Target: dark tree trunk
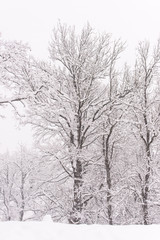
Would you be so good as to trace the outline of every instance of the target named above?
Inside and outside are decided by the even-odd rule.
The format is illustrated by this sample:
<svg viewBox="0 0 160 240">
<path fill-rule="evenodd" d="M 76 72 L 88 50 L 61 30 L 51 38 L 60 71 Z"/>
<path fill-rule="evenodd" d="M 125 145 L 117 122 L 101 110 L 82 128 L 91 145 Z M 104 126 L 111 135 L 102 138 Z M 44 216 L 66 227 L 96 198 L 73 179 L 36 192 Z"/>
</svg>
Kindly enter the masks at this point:
<svg viewBox="0 0 160 240">
<path fill-rule="evenodd" d="M 107 193 L 107 202 L 108 206 L 107 210 L 108 216 L 109 225 L 113 225 L 112 211 L 111 194 L 112 183 L 111 182 L 111 172 L 109 156 L 109 139 L 111 135 L 113 128 L 111 128 L 108 136 L 106 140 L 104 135 L 103 138 L 103 151 L 105 166 L 106 172 L 107 188 L 108 188 Z"/>
<path fill-rule="evenodd" d="M 145 176 L 144 183 L 144 189 L 142 189 L 142 193 L 143 205 L 142 210 L 143 208 L 143 217 L 144 225 L 148 225 L 149 223 L 149 219 L 148 204 L 149 188 L 150 173 L 151 169 L 150 164 L 151 153 L 150 155 L 149 143 L 146 148 L 147 154 L 147 172 Z"/>
<path fill-rule="evenodd" d="M 107 191 L 107 196 L 108 210 L 108 214 L 109 224 L 112 225 L 113 223 L 112 216 L 112 212 L 111 197 L 111 186 L 112 188 L 111 181 L 111 175 L 110 173 L 111 171 L 108 157 L 105 157 L 105 165 L 106 169 L 107 181 L 108 190 Z"/>
<path fill-rule="evenodd" d="M 150 171 L 150 167 L 147 168 L 148 172 L 145 176 L 145 185 L 143 190 L 142 188 L 142 195 L 143 203 L 142 207 L 143 211 L 143 221 L 145 225 L 148 225 L 149 224 L 148 217 L 149 213 L 148 212 L 148 198 L 149 192 L 149 188 L 148 184 L 149 186 Z"/>
<path fill-rule="evenodd" d="M 73 204 L 72 211 L 70 217 L 69 222 L 73 224 L 80 224 L 81 222 L 81 214 L 83 206 L 82 205 L 82 190 L 81 192 L 82 184 L 82 164 L 80 160 L 77 160 L 76 167 L 74 170 L 74 181 L 73 192 L 74 190 L 73 197 Z"/>
<path fill-rule="evenodd" d="M 146 113 L 144 113 L 143 116 L 144 121 L 146 130 L 146 137 L 141 136 L 144 142 L 146 150 L 147 164 L 146 162 L 147 167 L 147 171 L 145 175 L 144 182 L 144 188 L 142 190 L 142 197 L 143 203 L 142 207 L 143 211 L 143 219 L 144 225 L 148 225 L 149 223 L 149 214 L 148 203 L 149 189 L 149 185 L 151 170 L 151 165 L 150 167 L 151 161 L 151 156 L 150 147 L 151 143 L 150 138 L 150 130 L 148 128 L 148 122 Z M 146 93 L 145 94 L 145 106 L 147 106 Z"/>
</svg>

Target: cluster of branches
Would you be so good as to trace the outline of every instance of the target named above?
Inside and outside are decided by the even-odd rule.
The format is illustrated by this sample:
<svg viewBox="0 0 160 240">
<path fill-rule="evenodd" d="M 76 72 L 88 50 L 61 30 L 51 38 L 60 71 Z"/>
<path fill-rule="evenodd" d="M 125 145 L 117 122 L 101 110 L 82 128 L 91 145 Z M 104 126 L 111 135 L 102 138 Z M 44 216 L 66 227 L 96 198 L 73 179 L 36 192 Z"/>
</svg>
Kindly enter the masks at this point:
<svg viewBox="0 0 160 240">
<path fill-rule="evenodd" d="M 116 65 L 125 45 L 119 40 L 113 40 L 110 34 L 96 35 L 89 25 L 83 28 L 81 34 L 77 34 L 75 29 L 59 24 L 53 31 L 53 35 L 49 48 L 51 62 L 38 61 L 29 55 L 27 46 L 16 42 L 12 43 L 1 41 L 0 52 L 1 84 L 10 89 L 12 94 L 11 99 L 4 95 L 0 102 L 0 106 L 11 104 L 17 113 L 16 102 L 20 102 L 26 106 L 26 113 L 23 121 L 33 126 L 36 144 L 43 154 L 41 160 L 42 168 L 37 166 L 41 181 L 40 185 L 36 184 L 35 193 L 38 197 L 37 204 L 48 210 L 43 212 L 49 212 L 52 216 L 56 216 L 56 221 L 66 221 L 73 224 L 88 223 L 129 224 L 149 224 L 159 222 L 159 178 L 159 139 L 160 101 L 159 96 L 160 90 L 159 86 L 160 40 L 151 52 L 149 42 L 141 42 L 137 49 L 137 58 L 134 68 L 125 67 L 120 72 Z M 24 220 L 24 206 L 28 206 L 29 202 L 25 203 L 22 199 L 26 193 L 22 193 L 21 187 L 19 219 Z M 42 197 L 39 191 L 42 187 Z M 43 179 L 47 176 L 47 181 Z"/>
</svg>

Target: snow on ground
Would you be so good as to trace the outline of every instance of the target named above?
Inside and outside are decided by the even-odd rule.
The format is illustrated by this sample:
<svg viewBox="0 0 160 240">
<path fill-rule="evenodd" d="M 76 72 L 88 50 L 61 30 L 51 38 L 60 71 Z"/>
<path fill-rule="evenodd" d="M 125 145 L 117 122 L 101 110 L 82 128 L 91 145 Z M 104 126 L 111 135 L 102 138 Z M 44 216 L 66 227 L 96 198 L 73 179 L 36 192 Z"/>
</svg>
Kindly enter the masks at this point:
<svg viewBox="0 0 160 240">
<path fill-rule="evenodd" d="M 91 240 L 138 240 L 142 239 L 149 240 L 160 240 L 160 225 L 144 226 L 124 226 L 92 225 L 70 225 L 64 224 L 54 223 L 49 219 L 41 222 L 0 222 L 0 240 Z"/>
</svg>

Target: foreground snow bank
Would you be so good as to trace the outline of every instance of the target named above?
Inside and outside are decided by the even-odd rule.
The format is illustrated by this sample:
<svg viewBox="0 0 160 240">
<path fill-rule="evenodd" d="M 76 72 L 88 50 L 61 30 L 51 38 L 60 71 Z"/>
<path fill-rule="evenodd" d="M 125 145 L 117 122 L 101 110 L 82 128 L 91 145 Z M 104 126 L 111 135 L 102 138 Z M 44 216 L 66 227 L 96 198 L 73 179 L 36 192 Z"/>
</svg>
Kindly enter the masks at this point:
<svg viewBox="0 0 160 240">
<path fill-rule="evenodd" d="M 160 240 L 160 225 L 146 226 L 110 226 L 102 225 L 104 226 L 96 225 L 71 225 L 54 223 L 50 221 L 45 221 L 41 222 L 0 222 L 0 240 L 76 240 L 90 240 L 88 239 L 97 240 L 138 240 L 142 239 L 149 240 Z"/>
</svg>

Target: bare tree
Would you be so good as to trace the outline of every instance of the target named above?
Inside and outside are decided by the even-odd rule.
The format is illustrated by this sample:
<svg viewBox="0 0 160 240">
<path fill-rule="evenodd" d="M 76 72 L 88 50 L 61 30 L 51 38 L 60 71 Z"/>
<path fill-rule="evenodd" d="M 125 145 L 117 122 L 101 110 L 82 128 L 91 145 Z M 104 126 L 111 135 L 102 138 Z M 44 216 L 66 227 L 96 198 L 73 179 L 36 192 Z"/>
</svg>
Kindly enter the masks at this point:
<svg viewBox="0 0 160 240">
<path fill-rule="evenodd" d="M 53 30 L 52 40 L 50 46 L 50 53 L 53 63 L 49 65 L 42 63 L 38 63 L 38 73 L 41 79 L 41 88 L 36 97 L 34 105 L 32 104 L 32 116 L 34 110 L 34 117 L 31 121 L 38 129 L 37 133 L 45 138 L 53 138 L 57 137 L 63 144 L 61 151 L 64 155 L 62 159 L 66 159 L 62 163 L 63 167 L 73 182 L 73 204 L 69 222 L 78 223 L 82 223 L 82 213 L 84 201 L 83 197 L 84 179 L 84 173 L 91 158 L 92 150 L 91 145 L 95 142 L 98 137 L 97 129 L 100 119 L 112 101 L 110 98 L 106 98 L 107 87 L 103 82 L 108 81 L 108 78 L 111 64 L 116 60 L 123 49 L 123 45 L 119 40 L 112 43 L 110 34 L 105 34 L 96 36 L 92 28 L 88 25 L 83 29 L 81 35 L 75 34 L 75 29 L 64 25 L 58 24 L 57 28 Z M 89 157 L 85 156 L 87 151 Z"/>
<path fill-rule="evenodd" d="M 135 67 L 135 73 L 134 77 L 135 81 L 135 85 L 134 100 L 135 104 L 133 108 L 134 112 L 135 126 L 136 124 L 138 134 L 140 138 L 139 143 L 142 142 L 143 148 L 143 171 L 145 172 L 140 172 L 139 175 L 141 182 L 141 195 L 142 199 L 143 219 L 145 225 L 150 223 L 149 218 L 149 207 L 148 200 L 149 202 L 150 185 L 152 177 L 153 159 L 153 154 L 154 150 L 152 146 L 156 140 L 159 134 L 159 126 L 158 128 L 159 120 L 159 111 L 158 113 L 159 103 L 160 99 L 157 90 L 158 83 L 157 80 L 159 76 L 160 52 L 160 41 L 158 40 L 157 44 L 154 49 L 151 57 L 150 54 L 150 47 L 148 42 L 141 42 L 138 47 L 138 54 L 137 61 Z"/>
</svg>

